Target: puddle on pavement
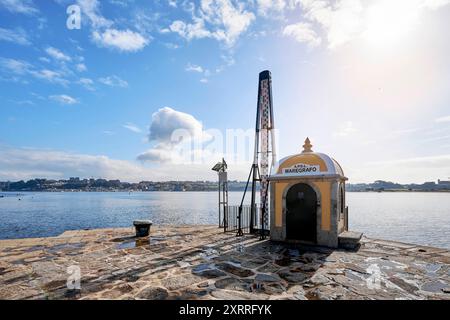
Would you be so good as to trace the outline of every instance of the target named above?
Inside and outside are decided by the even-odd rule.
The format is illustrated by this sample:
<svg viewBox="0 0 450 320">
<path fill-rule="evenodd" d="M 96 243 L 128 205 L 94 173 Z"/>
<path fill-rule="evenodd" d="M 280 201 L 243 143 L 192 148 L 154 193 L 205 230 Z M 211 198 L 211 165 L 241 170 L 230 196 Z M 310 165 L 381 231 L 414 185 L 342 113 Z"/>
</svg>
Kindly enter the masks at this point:
<svg viewBox="0 0 450 320">
<path fill-rule="evenodd" d="M 446 288 L 447 288 L 447 284 L 442 281 L 438 280 L 434 281 L 431 281 L 426 283 L 422 285 L 421 290 L 436 293 L 442 293 L 442 290 Z"/>
<path fill-rule="evenodd" d="M 378 265 L 381 269 L 401 269 L 403 270 L 407 268 L 407 265 L 395 261 L 383 259 L 377 257 L 377 258 L 370 257 L 365 260 L 367 262 L 374 263 Z"/>
<path fill-rule="evenodd" d="M 191 270 L 195 273 L 200 273 L 204 271 L 212 268 L 214 266 L 211 264 L 200 264 L 196 266 Z"/>
<path fill-rule="evenodd" d="M 218 256 L 219 252 L 217 250 L 209 248 L 205 249 L 207 250 L 201 250 L 204 251 L 200 253 L 200 257 L 205 258 L 203 259 L 209 260 L 214 258 Z"/>
<path fill-rule="evenodd" d="M 435 278 L 439 275 L 437 273 L 440 271 L 443 266 L 443 264 L 437 263 L 415 263 L 413 264 L 421 270 L 425 272 L 426 276 L 433 278 Z"/>
<path fill-rule="evenodd" d="M 26 249 L 25 252 L 32 252 L 37 251 L 44 250 L 48 247 L 41 245 L 35 245 L 37 246 L 33 246 Z"/>
<path fill-rule="evenodd" d="M 351 270 L 346 270 L 345 272 L 345 276 L 352 280 L 359 281 L 366 281 L 366 279 L 370 277 L 370 274 L 365 274 L 363 275 Z"/>
<path fill-rule="evenodd" d="M 434 263 L 433 264 L 429 264 L 425 265 L 425 269 L 429 275 L 433 275 L 435 276 L 437 272 L 441 269 L 442 265 L 443 264 Z"/>
<path fill-rule="evenodd" d="M 66 254 L 73 255 L 78 254 L 75 252 L 71 252 L 74 250 L 80 249 L 84 247 L 87 244 L 83 242 L 79 242 L 81 243 L 65 243 L 52 246 L 47 248 L 47 251 L 50 253 L 54 253 L 52 254 L 59 253 L 68 251 L 70 252 Z"/>
<path fill-rule="evenodd" d="M 130 249 L 134 248 L 147 246 L 160 244 L 158 243 L 167 239 L 163 236 L 153 236 L 141 238 L 136 238 L 135 236 L 131 236 L 129 237 L 125 237 L 112 239 L 111 241 L 114 242 L 120 242 L 116 245 L 116 249 Z"/>
<path fill-rule="evenodd" d="M 143 238 L 145 239 L 136 239 L 129 241 L 125 241 L 116 245 L 116 249 L 130 249 L 139 247 L 148 246 L 153 242 L 154 242 L 153 239 L 147 238 Z"/>
</svg>

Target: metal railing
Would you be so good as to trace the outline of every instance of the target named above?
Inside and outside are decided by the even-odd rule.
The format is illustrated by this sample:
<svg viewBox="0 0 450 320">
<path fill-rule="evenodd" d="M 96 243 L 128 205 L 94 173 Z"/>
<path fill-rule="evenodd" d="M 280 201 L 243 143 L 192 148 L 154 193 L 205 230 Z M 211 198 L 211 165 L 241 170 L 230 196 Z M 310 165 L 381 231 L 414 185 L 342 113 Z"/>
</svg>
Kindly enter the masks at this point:
<svg viewBox="0 0 450 320">
<path fill-rule="evenodd" d="M 234 232 L 238 233 L 239 235 L 246 234 L 256 233 L 260 232 L 262 228 L 261 223 L 261 209 L 255 204 L 255 215 L 252 220 L 251 213 L 252 215 L 251 205 L 243 205 L 241 215 L 241 225 L 240 227 L 242 234 L 239 234 L 239 205 L 235 205 L 233 206 L 227 206 L 225 209 L 223 218 L 219 226 L 220 228 L 224 228 L 224 232 Z M 268 234 L 269 230 L 268 224 L 264 229 L 265 234 Z"/>
<path fill-rule="evenodd" d="M 349 229 L 349 225 L 348 221 L 349 223 L 348 218 L 349 208 L 348 205 L 345 209 L 345 215 L 344 219 L 345 223 L 345 231 L 348 231 Z"/>
<path fill-rule="evenodd" d="M 226 210 L 225 210 L 223 219 L 221 222 L 220 227 L 224 228 L 225 232 L 239 232 L 239 206 L 235 205 L 236 206 L 227 206 Z M 257 217 L 254 217 L 253 222 L 253 228 L 251 228 L 251 205 L 242 206 L 241 219 L 241 229 L 244 234 L 250 234 L 252 229 L 256 229 L 257 223 Z M 255 212 L 259 212 L 257 206 Z"/>
</svg>

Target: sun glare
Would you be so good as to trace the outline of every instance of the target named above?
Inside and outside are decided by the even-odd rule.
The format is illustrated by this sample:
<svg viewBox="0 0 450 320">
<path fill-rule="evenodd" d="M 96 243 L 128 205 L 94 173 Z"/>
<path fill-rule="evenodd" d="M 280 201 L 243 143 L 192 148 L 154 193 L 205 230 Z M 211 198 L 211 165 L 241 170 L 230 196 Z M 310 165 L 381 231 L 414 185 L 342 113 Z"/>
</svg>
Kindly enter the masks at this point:
<svg viewBox="0 0 450 320">
<path fill-rule="evenodd" d="M 398 0 L 394 1 L 381 1 L 368 8 L 366 19 L 366 30 L 364 34 L 364 37 L 371 46 L 381 48 L 388 48 L 396 45 L 409 36 L 413 28 L 418 21 L 418 11 L 417 6 L 412 4 L 414 0 Z"/>
</svg>

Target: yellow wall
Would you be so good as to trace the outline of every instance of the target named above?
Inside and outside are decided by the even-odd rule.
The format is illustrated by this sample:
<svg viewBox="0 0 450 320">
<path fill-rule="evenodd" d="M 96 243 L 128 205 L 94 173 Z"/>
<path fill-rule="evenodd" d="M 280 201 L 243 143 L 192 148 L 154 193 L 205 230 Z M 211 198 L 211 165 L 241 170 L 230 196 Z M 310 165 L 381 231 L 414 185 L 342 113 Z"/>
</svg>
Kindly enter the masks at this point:
<svg viewBox="0 0 450 320">
<path fill-rule="evenodd" d="M 312 182 L 320 192 L 321 200 L 322 219 L 321 223 L 323 231 L 330 231 L 331 225 L 331 182 L 327 181 L 321 181 L 319 182 Z M 275 225 L 277 227 L 282 227 L 282 221 L 283 199 L 283 194 L 289 186 L 296 183 L 300 183 L 305 182 L 300 180 L 298 181 L 291 181 L 289 182 L 273 182 L 275 185 Z"/>
<path fill-rule="evenodd" d="M 322 215 L 321 219 L 322 227 L 321 229 L 325 231 L 330 231 L 331 227 L 331 183 L 327 181 L 323 181 L 325 182 L 315 182 L 313 183 L 317 186 L 321 193 L 321 209 Z"/>
<path fill-rule="evenodd" d="M 282 218 L 283 198 L 283 193 L 285 189 L 289 184 L 290 183 L 282 182 L 275 182 L 275 196 L 276 194 L 275 201 L 275 226 L 278 227 L 282 227 Z"/>
</svg>

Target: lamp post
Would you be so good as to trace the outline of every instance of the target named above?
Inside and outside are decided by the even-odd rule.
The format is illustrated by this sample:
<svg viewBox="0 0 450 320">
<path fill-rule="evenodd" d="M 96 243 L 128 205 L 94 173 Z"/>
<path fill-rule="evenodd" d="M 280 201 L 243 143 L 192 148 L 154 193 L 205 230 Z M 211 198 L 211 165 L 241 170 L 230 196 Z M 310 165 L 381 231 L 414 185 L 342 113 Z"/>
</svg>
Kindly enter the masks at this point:
<svg viewBox="0 0 450 320">
<path fill-rule="evenodd" d="M 218 172 L 218 197 L 219 219 L 219 228 L 223 225 L 224 231 L 226 232 L 228 225 L 227 217 L 228 205 L 228 189 L 227 168 L 227 164 L 223 157 L 222 161 L 217 163 L 211 170 Z M 222 219 L 222 211 L 223 213 L 223 222 Z"/>
</svg>

